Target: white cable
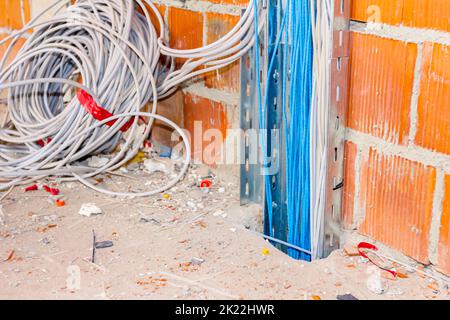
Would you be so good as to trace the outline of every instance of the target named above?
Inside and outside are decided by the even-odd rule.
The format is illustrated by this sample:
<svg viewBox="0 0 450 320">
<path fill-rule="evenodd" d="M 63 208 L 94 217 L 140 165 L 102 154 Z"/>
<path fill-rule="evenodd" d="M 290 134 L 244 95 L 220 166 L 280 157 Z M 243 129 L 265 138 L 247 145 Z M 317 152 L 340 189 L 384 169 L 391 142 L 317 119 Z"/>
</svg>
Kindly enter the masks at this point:
<svg viewBox="0 0 450 320">
<path fill-rule="evenodd" d="M 164 21 L 153 2 L 148 0 L 80 0 L 73 4 L 68 0 L 58 0 L 19 30 L 0 41 L 0 45 L 11 41 L 0 63 L 0 90 L 7 90 L 8 113 L 0 132 L 0 190 L 46 178 L 56 178 L 66 181 L 78 180 L 94 190 L 116 196 L 148 196 L 162 192 L 174 186 L 187 172 L 190 161 L 190 146 L 186 134 L 170 120 L 156 114 L 158 101 L 174 92 L 181 83 L 200 74 L 217 70 L 240 59 L 254 44 L 253 27 L 253 4 L 249 6 L 236 26 L 224 37 L 205 47 L 183 50 L 170 48 Z M 156 190 L 140 193 L 116 193 L 101 189 L 89 183 L 88 179 L 101 173 L 116 170 L 134 158 L 143 142 L 150 134 L 154 120 L 159 120 L 174 128 L 183 140 L 185 148 L 185 161 L 182 170 L 175 180 Z M 81 106 L 75 93 L 79 88 L 90 94 L 98 105 L 106 109 L 115 116 L 99 122 Z M 109 163 L 101 168 L 92 168 L 79 163 L 92 155 L 114 152 L 120 144 L 120 150 L 113 154 Z M 33 31 L 11 63 L 6 63 L 16 42 L 29 31 Z M 149 118 L 144 134 L 138 134 L 138 117 Z M 126 134 L 121 134 L 120 129 L 132 119 L 133 124 Z M 176 71 L 175 58 L 186 58 L 188 60 Z M 140 112 L 149 101 L 152 105 L 150 113 Z M 56 13 L 50 19 L 43 19 L 44 14 L 51 11 Z M 152 15 L 157 18 L 159 34 L 151 19 Z M 38 143 L 42 141 L 48 143 L 43 147 Z M 117 120 L 112 126 L 108 126 L 113 120 Z"/>
<path fill-rule="evenodd" d="M 313 94 L 311 112 L 311 148 L 310 152 L 311 160 L 311 236 L 312 258 L 317 260 L 323 256 L 324 240 L 324 226 L 326 199 L 326 187 L 328 156 L 328 137 L 330 96 L 331 76 L 331 68 L 330 61 L 332 50 L 333 22 L 334 1 L 330 0 L 310 0 L 311 4 L 311 11 L 313 34 L 314 58 L 314 67 Z"/>
</svg>

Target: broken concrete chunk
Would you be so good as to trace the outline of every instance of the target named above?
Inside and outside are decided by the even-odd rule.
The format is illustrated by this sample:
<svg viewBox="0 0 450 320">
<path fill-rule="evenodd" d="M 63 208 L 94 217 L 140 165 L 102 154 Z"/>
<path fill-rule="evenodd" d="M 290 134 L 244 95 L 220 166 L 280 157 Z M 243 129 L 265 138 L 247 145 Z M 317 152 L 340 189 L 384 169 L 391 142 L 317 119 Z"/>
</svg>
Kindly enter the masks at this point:
<svg viewBox="0 0 450 320">
<path fill-rule="evenodd" d="M 110 159 L 96 156 L 94 156 L 88 160 L 88 166 L 94 168 L 101 168 L 105 166 L 109 163 Z"/>
<path fill-rule="evenodd" d="M 381 272 L 377 271 L 379 272 L 374 272 L 368 279 L 366 285 L 367 283 L 367 288 L 372 292 L 378 295 L 383 295 L 381 294 L 387 293 L 386 292 L 388 288 L 386 284 L 383 280 L 381 276 Z"/>
<path fill-rule="evenodd" d="M 217 210 L 214 214 L 213 212 L 213 216 L 216 217 L 222 216 L 226 213 L 222 210 Z"/>
<path fill-rule="evenodd" d="M 191 264 L 194 266 L 199 266 L 203 264 L 204 262 L 205 264 L 205 260 L 200 258 L 194 258 L 191 260 Z"/>
<path fill-rule="evenodd" d="M 94 204 L 90 203 L 85 203 L 87 204 L 83 204 L 79 212 L 80 215 L 87 217 L 96 216 L 94 215 L 99 215 L 103 214 L 103 211 L 98 207 Z"/>
<path fill-rule="evenodd" d="M 162 159 L 160 160 L 153 159 L 149 159 L 144 162 L 144 168 L 145 172 L 152 174 L 152 173 L 161 172 L 166 174 L 170 174 L 172 170 L 170 169 L 172 168 L 171 163 L 168 162 L 171 160 L 167 161 Z"/>
</svg>

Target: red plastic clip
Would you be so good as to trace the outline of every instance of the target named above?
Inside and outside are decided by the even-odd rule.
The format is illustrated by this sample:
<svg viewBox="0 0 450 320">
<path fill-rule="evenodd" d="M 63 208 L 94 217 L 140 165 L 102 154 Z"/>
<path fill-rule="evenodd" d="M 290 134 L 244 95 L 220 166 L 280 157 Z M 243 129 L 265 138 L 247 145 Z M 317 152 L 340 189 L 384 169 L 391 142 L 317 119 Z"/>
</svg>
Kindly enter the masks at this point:
<svg viewBox="0 0 450 320">
<path fill-rule="evenodd" d="M 25 190 L 25 192 L 37 191 L 39 189 L 38 185 L 32 185 L 34 186 L 27 187 Z"/>
<path fill-rule="evenodd" d="M 50 193 L 54 196 L 58 196 L 60 193 L 61 192 L 57 189 L 51 188 L 45 185 L 44 184 L 43 188 L 46 192 Z"/>
<path fill-rule="evenodd" d="M 82 90 L 78 90 L 77 95 L 79 101 L 89 114 L 91 114 L 95 119 L 99 121 L 103 121 L 114 116 L 108 111 L 97 104 L 94 100 L 91 95 L 89 95 L 86 91 Z M 126 132 L 130 129 L 134 122 L 134 118 L 132 118 L 119 130 L 122 132 Z M 119 120 L 117 119 L 106 123 L 107 126 L 111 127 Z"/>
<path fill-rule="evenodd" d="M 381 266 L 368 256 L 364 251 L 365 250 L 376 251 L 374 252 L 379 251 L 378 247 L 372 244 L 364 242 L 361 242 L 358 246 L 358 251 L 361 256 L 367 259 L 373 264 L 382 270 L 386 271 L 393 275 L 395 279 L 398 275 L 399 274 L 395 271 Z"/>
<path fill-rule="evenodd" d="M 207 179 L 206 179 L 202 181 L 200 185 L 201 188 L 210 189 L 212 187 L 212 183 L 211 180 Z"/>
</svg>

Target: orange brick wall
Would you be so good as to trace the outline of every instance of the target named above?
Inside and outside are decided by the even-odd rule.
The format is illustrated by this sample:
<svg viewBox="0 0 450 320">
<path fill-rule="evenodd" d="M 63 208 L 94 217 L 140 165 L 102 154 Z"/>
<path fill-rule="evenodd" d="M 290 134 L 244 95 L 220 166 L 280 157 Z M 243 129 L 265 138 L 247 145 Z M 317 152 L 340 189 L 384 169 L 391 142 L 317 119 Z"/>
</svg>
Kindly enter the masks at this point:
<svg viewBox="0 0 450 320">
<path fill-rule="evenodd" d="M 350 61 L 351 65 L 348 119 L 348 138 L 346 156 L 343 219 L 345 226 L 390 246 L 426 265 L 434 265 L 443 273 L 450 275 L 450 62 L 450 0 L 352 0 L 351 46 Z"/>
<path fill-rule="evenodd" d="M 0 40 L 2 40 L 10 34 L 13 30 L 21 28 L 23 19 L 28 21 L 30 17 L 30 8 L 28 0 L 23 1 L 23 16 L 22 18 L 21 2 L 18 0 L 0 0 Z M 0 58 L 2 58 L 9 44 L 10 43 L 6 43 L 0 46 Z M 20 47 L 24 40 L 20 40 L 14 48 L 11 54 L 12 57 L 16 51 L 20 49 Z"/>
</svg>

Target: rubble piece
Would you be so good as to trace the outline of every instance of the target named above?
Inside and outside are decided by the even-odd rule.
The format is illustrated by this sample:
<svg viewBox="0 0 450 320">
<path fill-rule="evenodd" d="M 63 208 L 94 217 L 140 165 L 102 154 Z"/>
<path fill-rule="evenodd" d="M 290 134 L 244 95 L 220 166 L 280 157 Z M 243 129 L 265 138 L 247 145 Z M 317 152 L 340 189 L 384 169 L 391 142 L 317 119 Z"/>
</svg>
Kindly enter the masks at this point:
<svg viewBox="0 0 450 320">
<path fill-rule="evenodd" d="M 103 211 L 93 203 L 87 203 L 82 205 L 80 210 L 79 213 L 81 215 L 86 217 L 90 217 L 103 214 Z"/>
<path fill-rule="evenodd" d="M 217 210 L 214 214 L 213 212 L 213 216 L 216 217 L 222 216 L 226 213 L 222 210 Z"/>
<path fill-rule="evenodd" d="M 47 245 L 51 244 L 50 240 L 46 237 L 44 238 L 42 238 L 39 242 L 45 245 Z"/>
<path fill-rule="evenodd" d="M 95 248 L 98 249 L 103 249 L 110 248 L 114 246 L 114 243 L 111 241 L 105 241 L 101 242 L 96 242 L 95 244 Z"/>
<path fill-rule="evenodd" d="M 193 210 L 197 209 L 197 205 L 193 202 L 192 201 L 188 201 L 186 204 L 188 208 L 193 209 Z"/>
<path fill-rule="evenodd" d="M 388 287 L 383 279 L 382 279 L 380 270 L 377 270 L 371 274 L 368 279 L 366 283 L 368 289 L 372 292 L 378 295 L 382 295 L 387 292 L 388 288 Z"/>
<path fill-rule="evenodd" d="M 107 165 L 110 160 L 111 159 L 99 157 L 98 156 L 94 156 L 88 160 L 88 166 L 92 168 L 102 168 Z"/>
<path fill-rule="evenodd" d="M 13 261 L 15 253 L 15 250 L 11 250 L 8 255 L 6 259 L 7 260 L 3 260 L 6 262 L 10 262 Z"/>
<path fill-rule="evenodd" d="M 436 284 L 438 283 L 434 281 L 428 285 L 427 288 L 431 290 L 436 294 L 440 293 L 440 289 L 438 284 Z"/>
<path fill-rule="evenodd" d="M 139 163 L 132 163 L 127 166 L 127 170 L 130 172 L 138 171 L 140 168 L 140 167 Z"/>
<path fill-rule="evenodd" d="M 355 301 L 360 300 L 351 294 L 346 294 L 344 295 L 339 295 L 337 296 L 337 300 L 342 301 Z"/>
<path fill-rule="evenodd" d="M 360 251 L 359 253 L 358 247 L 352 244 L 346 244 L 343 249 L 345 254 L 349 257 L 356 257 L 360 256 Z"/>
<path fill-rule="evenodd" d="M 172 169 L 173 165 L 170 160 L 166 159 L 147 159 L 144 163 L 144 171 L 151 174 L 159 172 L 166 174 L 171 174 L 173 170 Z"/>
<path fill-rule="evenodd" d="M 56 200 L 56 201 L 55 203 L 57 207 L 64 207 L 66 204 L 66 202 L 62 200 Z"/>
<path fill-rule="evenodd" d="M 205 264 L 205 260 L 203 259 L 194 257 L 191 261 L 191 265 L 195 266 L 199 266 L 203 264 L 204 262 Z"/>
</svg>

